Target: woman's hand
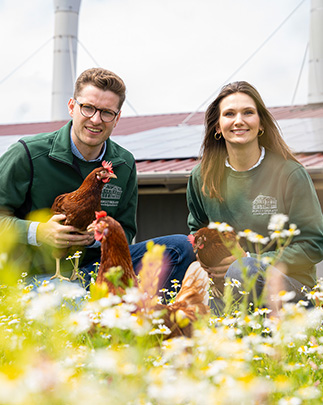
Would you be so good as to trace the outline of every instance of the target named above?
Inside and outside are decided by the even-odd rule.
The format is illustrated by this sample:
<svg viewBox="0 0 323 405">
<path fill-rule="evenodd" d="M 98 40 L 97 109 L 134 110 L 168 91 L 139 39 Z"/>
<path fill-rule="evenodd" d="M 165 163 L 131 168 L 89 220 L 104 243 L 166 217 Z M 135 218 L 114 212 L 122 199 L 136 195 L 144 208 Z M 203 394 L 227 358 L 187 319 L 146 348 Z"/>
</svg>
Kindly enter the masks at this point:
<svg viewBox="0 0 323 405">
<path fill-rule="evenodd" d="M 226 257 L 219 262 L 217 266 L 212 267 L 208 267 L 203 265 L 201 266 L 213 277 L 211 278 L 220 279 L 224 279 L 225 275 L 226 274 L 228 269 L 233 262 L 237 260 L 235 256 L 231 255 L 233 256 L 230 256 Z M 197 259 L 199 260 L 198 257 L 197 255 Z"/>
<path fill-rule="evenodd" d="M 204 265 L 200 262 L 202 266 L 212 277 L 212 278 L 220 280 L 224 278 L 231 264 L 239 258 L 237 257 L 243 257 L 247 256 L 246 252 L 244 251 L 238 242 L 237 242 L 234 249 L 235 249 L 235 255 L 228 256 L 221 260 L 217 265 L 218 266 L 210 267 Z M 198 255 L 197 253 L 197 260 L 200 261 Z"/>
</svg>

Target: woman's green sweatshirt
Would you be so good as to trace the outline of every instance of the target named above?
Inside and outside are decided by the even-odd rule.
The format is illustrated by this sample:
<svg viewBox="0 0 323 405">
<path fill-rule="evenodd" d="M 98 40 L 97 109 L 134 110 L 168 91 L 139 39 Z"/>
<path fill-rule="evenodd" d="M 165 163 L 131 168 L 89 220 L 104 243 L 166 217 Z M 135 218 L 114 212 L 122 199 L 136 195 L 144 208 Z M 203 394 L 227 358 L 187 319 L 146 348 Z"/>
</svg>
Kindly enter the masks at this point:
<svg viewBox="0 0 323 405">
<path fill-rule="evenodd" d="M 283 252 L 280 261 L 287 265 L 287 274 L 310 287 L 314 286 L 316 278 L 316 271 L 315 264 L 323 260 L 323 219 L 321 207 L 311 179 L 304 167 L 295 161 L 285 159 L 267 150 L 264 159 L 260 165 L 251 170 L 243 172 L 237 172 L 228 167 L 225 168 L 225 175 L 221 185 L 221 194 L 225 201 L 221 202 L 217 199 L 207 197 L 201 192 L 202 184 L 200 173 L 200 165 L 193 169 L 189 182 L 187 192 L 187 199 L 189 210 L 188 224 L 191 232 L 195 232 L 200 228 L 208 225 L 210 221 L 226 222 L 234 228 L 236 232 L 249 229 L 263 236 L 268 236 L 268 226 L 271 215 L 276 214 L 286 214 L 289 218 L 289 224 L 296 224 L 301 233 L 293 238 L 292 242 Z M 273 250 L 269 255 L 276 255 Z M 248 245 L 243 246 L 248 250 Z M 268 256 L 268 252 L 263 255 Z"/>
</svg>

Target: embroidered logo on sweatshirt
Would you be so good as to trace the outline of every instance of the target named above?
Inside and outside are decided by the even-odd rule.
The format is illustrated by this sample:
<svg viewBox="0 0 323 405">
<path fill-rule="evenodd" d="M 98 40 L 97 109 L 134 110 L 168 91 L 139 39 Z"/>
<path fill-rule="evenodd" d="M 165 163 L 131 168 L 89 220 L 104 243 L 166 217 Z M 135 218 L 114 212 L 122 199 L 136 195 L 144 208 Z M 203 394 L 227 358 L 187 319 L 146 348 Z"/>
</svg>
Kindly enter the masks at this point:
<svg viewBox="0 0 323 405">
<path fill-rule="evenodd" d="M 106 207 L 114 207 L 118 206 L 120 198 L 121 198 L 122 190 L 120 187 L 112 184 L 106 184 L 103 189 L 101 195 L 101 206 L 103 210 L 105 206 Z"/>
<path fill-rule="evenodd" d="M 278 213 L 278 208 L 277 199 L 273 197 L 260 194 L 260 195 L 257 196 L 253 202 L 252 207 L 252 214 L 255 215 L 261 215 L 274 214 Z"/>
</svg>

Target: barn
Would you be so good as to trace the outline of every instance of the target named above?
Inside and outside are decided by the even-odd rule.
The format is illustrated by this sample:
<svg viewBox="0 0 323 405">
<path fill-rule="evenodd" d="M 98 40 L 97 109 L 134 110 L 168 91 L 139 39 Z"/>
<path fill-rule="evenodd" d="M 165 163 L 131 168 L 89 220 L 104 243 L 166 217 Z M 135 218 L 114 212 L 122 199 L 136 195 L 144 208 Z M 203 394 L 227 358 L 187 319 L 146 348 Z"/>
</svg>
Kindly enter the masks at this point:
<svg viewBox="0 0 323 405">
<path fill-rule="evenodd" d="M 188 213 L 186 202 L 186 186 L 191 170 L 198 162 L 204 127 L 204 112 L 184 113 L 126 117 L 122 117 L 112 135 L 112 139 L 132 152 L 136 160 L 139 190 L 138 219 L 138 232 L 136 241 L 141 241 L 157 236 L 175 233 L 189 233 L 186 222 Z M 286 142 L 296 154 L 298 158 L 308 171 L 313 181 L 323 209 L 323 103 L 269 108 L 281 128 Z M 16 141 L 22 136 L 51 131 L 60 128 L 67 121 L 52 121 L 52 122 L 0 125 L 0 155 L 4 152 L 10 144 Z"/>
</svg>

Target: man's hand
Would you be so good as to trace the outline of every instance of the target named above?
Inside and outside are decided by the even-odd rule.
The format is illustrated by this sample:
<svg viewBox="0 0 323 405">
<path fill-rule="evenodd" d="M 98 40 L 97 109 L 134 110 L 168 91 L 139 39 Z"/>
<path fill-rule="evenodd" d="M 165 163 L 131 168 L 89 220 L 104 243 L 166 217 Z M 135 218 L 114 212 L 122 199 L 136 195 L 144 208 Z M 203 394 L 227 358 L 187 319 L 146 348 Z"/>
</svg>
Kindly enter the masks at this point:
<svg viewBox="0 0 323 405">
<path fill-rule="evenodd" d="M 60 224 L 67 217 L 63 214 L 58 214 L 53 216 L 45 223 L 39 223 L 37 230 L 37 242 L 47 244 L 57 248 L 65 248 L 69 246 L 86 246 L 91 245 L 94 241 L 94 233 L 90 231 L 86 231 L 82 232 L 73 226 Z"/>
</svg>

